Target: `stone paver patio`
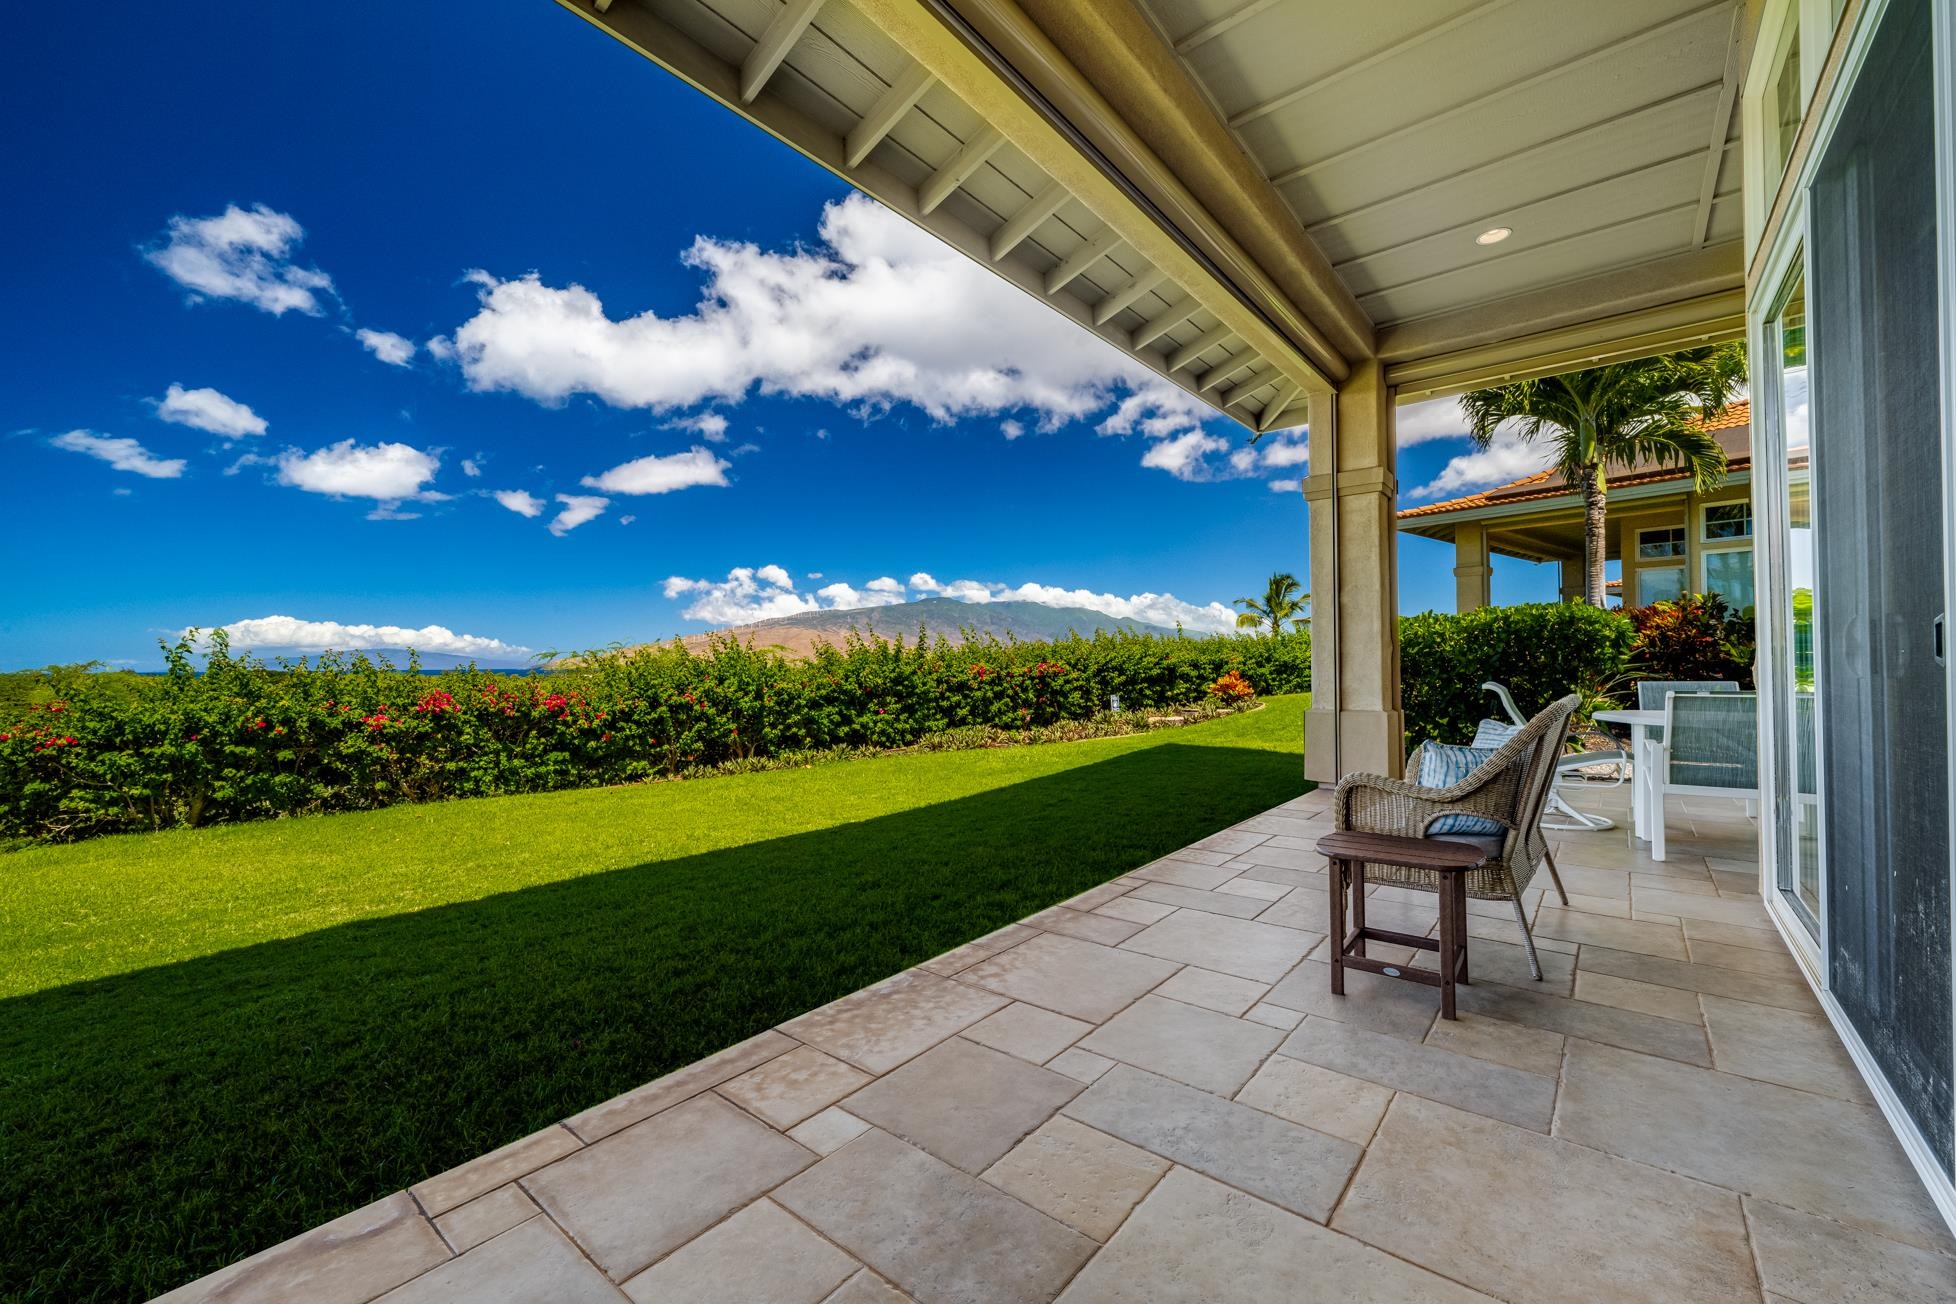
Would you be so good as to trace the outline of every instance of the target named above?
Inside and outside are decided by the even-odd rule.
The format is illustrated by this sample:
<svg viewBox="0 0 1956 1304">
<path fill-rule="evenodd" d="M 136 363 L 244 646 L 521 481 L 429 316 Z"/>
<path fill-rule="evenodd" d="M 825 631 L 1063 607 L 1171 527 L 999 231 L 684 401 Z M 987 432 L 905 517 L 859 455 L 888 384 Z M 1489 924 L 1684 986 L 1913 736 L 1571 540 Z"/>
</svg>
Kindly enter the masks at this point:
<svg viewBox="0 0 1956 1304">
<path fill-rule="evenodd" d="M 1655 864 L 1613 832 L 1559 836 L 1569 909 L 1530 898 L 1545 980 L 1531 982 L 1512 916 L 1501 903 L 1471 902 L 1472 976 L 1457 1023 L 1438 1020 L 1434 990 L 1354 971 L 1343 999 L 1328 992 L 1326 883 L 1312 845 L 1327 828 L 1328 793 L 1304 796 L 1073 899 L 176 1291 L 167 1300 L 776 1302 L 1223 1300 L 1928 1302 L 1956 1299 L 1956 1249 L 1763 912 L 1754 890 L 1754 827 L 1736 803 L 1673 799 L 1671 859 Z M 1367 916 L 1386 928 L 1433 931 L 1431 895 L 1375 887 Z M 1618 791 L 1581 798 L 1622 817 Z"/>
</svg>

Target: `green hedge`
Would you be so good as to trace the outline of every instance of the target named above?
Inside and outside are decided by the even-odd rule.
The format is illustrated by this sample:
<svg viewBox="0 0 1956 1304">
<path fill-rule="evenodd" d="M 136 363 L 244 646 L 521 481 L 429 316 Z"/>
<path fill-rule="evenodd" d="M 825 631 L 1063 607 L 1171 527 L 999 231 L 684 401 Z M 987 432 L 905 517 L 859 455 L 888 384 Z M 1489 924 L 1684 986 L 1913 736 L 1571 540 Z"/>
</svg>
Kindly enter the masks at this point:
<svg viewBox="0 0 1956 1304">
<path fill-rule="evenodd" d="M 904 747 L 945 731 L 975 727 L 1029 731 L 1096 716 L 1118 694 L 1125 708 L 1159 709 L 1200 701 L 1220 675 L 1238 669 L 1262 695 L 1309 690 L 1309 635 L 1301 632 L 1273 638 L 1100 636 L 1041 643 L 853 641 L 800 662 L 724 639 L 699 656 L 676 645 L 594 654 L 542 676 L 512 676 L 470 669 L 426 675 L 353 656 L 277 668 L 228 652 L 220 632 L 200 673 L 189 640 L 164 649 L 170 670 L 132 694 L 120 679 L 70 678 L 65 698 L 37 705 L 0 730 L 0 839 L 51 840 L 507 793 L 533 792 L 679 776 L 769 758 L 852 749 Z"/>
<path fill-rule="evenodd" d="M 1400 623 L 1403 707 L 1408 740 L 1467 743 L 1482 718 L 1503 718 L 1498 702 L 1479 686 L 1488 680 L 1506 684 L 1521 711 L 1532 714 L 1570 691 L 1594 697 L 1623 676 L 1629 659 L 1635 630 L 1623 615 L 1576 602 L 1484 608 L 1460 615 L 1429 613 L 1403 618 Z"/>
</svg>

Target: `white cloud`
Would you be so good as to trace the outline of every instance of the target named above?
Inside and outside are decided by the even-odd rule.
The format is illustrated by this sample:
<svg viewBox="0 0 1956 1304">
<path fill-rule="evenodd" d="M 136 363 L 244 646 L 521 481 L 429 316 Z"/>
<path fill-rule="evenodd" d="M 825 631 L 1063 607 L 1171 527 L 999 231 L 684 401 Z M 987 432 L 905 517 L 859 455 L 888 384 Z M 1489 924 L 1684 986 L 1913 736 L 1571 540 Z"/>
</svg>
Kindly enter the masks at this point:
<svg viewBox="0 0 1956 1304">
<path fill-rule="evenodd" d="M 156 415 L 162 420 L 230 438 L 265 435 L 269 424 L 248 406 L 212 388 L 184 389 L 181 385 L 173 383 L 167 389 L 164 398 L 156 401 Z"/>
<path fill-rule="evenodd" d="M 395 511 L 393 506 L 407 500 L 440 501 L 444 496 L 424 487 L 439 469 L 440 459 L 436 454 L 395 442 L 362 446 L 349 438 L 308 454 L 292 448 L 275 458 L 278 482 L 304 491 L 334 496 L 371 499 L 379 504 L 370 519 L 412 519 L 412 514 Z"/>
<path fill-rule="evenodd" d="M 927 596 L 947 597 L 962 601 L 983 603 L 991 600 L 995 589 L 1000 589 L 1004 586 L 986 584 L 971 580 L 958 580 L 947 584 L 941 583 L 927 572 L 918 572 L 909 577 L 908 586 Z"/>
<path fill-rule="evenodd" d="M 1025 429 L 1022 423 L 1015 419 L 1007 419 L 1000 423 L 1000 431 L 1007 441 L 1016 440 L 1024 435 Z"/>
<path fill-rule="evenodd" d="M 1554 455 L 1547 444 L 1527 444 L 1508 434 L 1498 431 L 1489 448 L 1475 450 L 1451 459 L 1431 482 L 1411 491 L 1410 498 L 1437 498 L 1447 494 L 1496 486 L 1538 472 L 1552 463 Z"/>
<path fill-rule="evenodd" d="M 1197 429 L 1175 436 L 1160 439 L 1149 447 L 1141 459 L 1141 466 L 1164 470 L 1179 479 L 1187 481 L 1200 481 L 1215 478 L 1217 471 L 1207 459 L 1209 455 L 1231 449 L 1230 441 Z"/>
<path fill-rule="evenodd" d="M 1458 397 L 1446 397 L 1398 407 L 1395 412 L 1395 433 L 1398 446 L 1403 448 L 1438 439 L 1466 436 L 1470 424 L 1460 409 Z"/>
<path fill-rule="evenodd" d="M 480 309 L 446 340 L 472 389 L 514 391 L 548 404 L 589 393 L 616 407 L 664 410 L 711 401 L 738 402 L 752 391 L 826 399 L 872 411 L 909 403 L 939 421 L 1025 409 L 1049 427 L 1094 414 L 1124 394 L 1142 399 L 1123 418 L 1130 428 L 1162 405 L 1194 412 L 1195 403 L 1100 339 L 869 199 L 855 195 L 825 207 L 818 246 L 777 252 L 700 236 L 684 258 L 706 278 L 699 304 L 689 315 L 610 317 L 598 295 L 581 285 L 551 286 L 534 273 L 508 280 L 477 271 Z"/>
<path fill-rule="evenodd" d="M 362 328 L 355 332 L 356 340 L 382 362 L 395 366 L 408 367 L 418 347 L 412 340 L 394 333 Z"/>
<path fill-rule="evenodd" d="M 319 295 L 332 293 L 332 279 L 318 269 L 297 266 L 291 259 L 305 233 L 295 218 L 258 203 L 248 210 L 231 205 L 220 215 L 205 218 L 171 217 L 162 240 L 143 251 L 145 259 L 188 291 L 193 302 L 207 298 L 241 301 L 278 316 L 290 310 L 317 316 L 324 310 Z"/>
<path fill-rule="evenodd" d="M 185 459 L 158 459 L 133 438 L 104 436 L 78 429 L 54 437 L 50 442 L 54 447 L 83 454 L 107 463 L 114 469 L 157 479 L 181 478 L 186 468 Z"/>
<path fill-rule="evenodd" d="M 524 517 L 533 518 L 539 516 L 546 507 L 545 501 L 523 490 L 499 490 L 493 492 L 492 496 L 501 506 Z"/>
<path fill-rule="evenodd" d="M 1290 440 L 1267 438 L 1258 445 L 1262 465 L 1271 468 L 1285 468 L 1308 464 L 1309 446 L 1307 437 Z"/>
<path fill-rule="evenodd" d="M 1301 490 L 1302 482 L 1298 479 L 1275 479 L 1268 482 L 1268 487 L 1272 492 L 1293 493 Z"/>
<path fill-rule="evenodd" d="M 681 611 L 682 618 L 720 625 L 731 625 L 822 609 L 821 600 L 794 592 L 787 572 L 781 567 L 771 565 L 758 568 L 738 567 L 731 570 L 723 582 L 672 576 L 663 581 L 663 594 L 668 599 L 689 598 L 689 602 Z"/>
<path fill-rule="evenodd" d="M 689 430 L 698 434 L 710 442 L 722 442 L 726 441 L 729 424 L 728 419 L 722 414 L 710 411 L 676 419 L 667 423 L 668 428 Z"/>
<path fill-rule="evenodd" d="M 477 478 L 481 476 L 482 472 L 481 467 L 475 459 L 464 459 L 458 464 L 466 477 Z"/>
<path fill-rule="evenodd" d="M 487 637 L 457 633 L 437 624 L 414 628 L 392 625 L 360 624 L 308 620 L 283 615 L 237 620 L 223 625 L 233 649 L 278 648 L 309 652 L 410 648 L 425 653 L 440 653 L 460 656 L 523 655 L 532 649 Z"/>
<path fill-rule="evenodd" d="M 600 496 L 560 494 L 555 496 L 562 509 L 551 522 L 548 528 L 553 535 L 561 537 L 581 525 L 601 515 L 609 507 L 610 499 Z"/>
<path fill-rule="evenodd" d="M 1197 632 L 1226 632 L 1235 630 L 1235 610 L 1216 601 L 1198 606 L 1168 594 L 1144 593 L 1126 597 L 1084 589 L 1068 589 L 1032 582 L 1011 586 L 965 579 L 940 584 L 928 572 L 912 575 L 909 586 L 916 590 L 980 604 L 1001 601 L 1024 601 L 1059 607 L 1077 607 L 1166 627 L 1178 624 Z"/>
<path fill-rule="evenodd" d="M 865 587 L 869 593 L 890 598 L 895 601 L 902 601 L 906 595 L 905 586 L 895 578 L 886 576 L 871 580 Z"/>
<path fill-rule="evenodd" d="M 872 581 L 865 589 L 859 590 L 844 582 L 831 583 L 818 590 L 817 595 L 832 609 L 863 609 L 898 604 L 908 600 L 900 585 L 893 591 L 878 588 L 879 581 Z"/>
<path fill-rule="evenodd" d="M 683 453 L 647 456 L 619 465 L 597 476 L 585 476 L 581 482 L 584 486 L 612 493 L 633 495 L 660 494 L 696 486 L 727 486 L 725 473 L 732 465 L 700 445 Z"/>
</svg>

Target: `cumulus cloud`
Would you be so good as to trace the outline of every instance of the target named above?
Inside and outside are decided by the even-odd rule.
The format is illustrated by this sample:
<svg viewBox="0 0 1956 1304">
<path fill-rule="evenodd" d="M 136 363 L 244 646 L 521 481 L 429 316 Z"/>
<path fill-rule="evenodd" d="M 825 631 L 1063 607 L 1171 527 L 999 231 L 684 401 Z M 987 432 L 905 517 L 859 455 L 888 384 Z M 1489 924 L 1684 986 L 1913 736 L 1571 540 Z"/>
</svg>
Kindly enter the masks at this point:
<svg viewBox="0 0 1956 1304">
<path fill-rule="evenodd" d="M 164 459 L 154 456 L 133 438 L 105 436 L 78 429 L 55 437 L 50 441 L 53 447 L 83 454 L 107 463 L 114 469 L 156 479 L 170 479 L 182 477 L 187 465 L 184 459 Z"/>
<path fill-rule="evenodd" d="M 172 382 L 161 400 L 155 400 L 156 415 L 162 420 L 230 438 L 265 435 L 269 424 L 248 406 L 212 388 L 186 389 Z"/>
<path fill-rule="evenodd" d="M 1395 431 L 1397 444 L 1403 448 L 1439 439 L 1463 437 L 1468 433 L 1469 425 L 1456 397 L 1446 397 L 1397 407 L 1395 414 Z"/>
<path fill-rule="evenodd" d="M 307 652 L 342 651 L 407 648 L 421 652 L 468 656 L 520 656 L 532 651 L 528 648 L 493 638 L 458 633 L 434 623 L 420 628 L 391 625 L 308 620 L 284 615 L 272 615 L 223 623 L 232 649 L 276 648 Z M 189 636 L 193 630 L 185 629 L 179 636 Z"/>
<path fill-rule="evenodd" d="M 601 515 L 610 506 L 610 500 L 604 496 L 560 494 L 555 496 L 562 509 L 547 527 L 553 535 L 561 537 L 581 525 Z"/>
<path fill-rule="evenodd" d="M 259 203 L 248 210 L 229 205 L 221 215 L 199 218 L 172 216 L 161 238 L 144 250 L 144 259 L 189 292 L 190 300 L 221 299 L 247 303 L 275 316 L 293 311 L 316 316 L 324 311 L 320 296 L 332 294 L 332 279 L 316 268 L 300 267 L 292 259 L 305 234 L 297 220 Z"/>
<path fill-rule="evenodd" d="M 669 576 L 663 583 L 663 593 L 668 600 L 687 599 L 682 618 L 720 625 L 738 624 L 821 609 L 823 604 L 819 599 L 797 593 L 787 572 L 777 565 L 758 567 L 737 567 L 729 571 L 724 581 Z"/>
<path fill-rule="evenodd" d="M 409 365 L 417 350 L 416 344 L 406 337 L 390 332 L 361 328 L 355 332 L 355 339 L 379 360 L 390 365 L 405 367 Z"/>
<path fill-rule="evenodd" d="M 1010 586 L 1002 583 L 962 580 L 940 583 L 925 572 L 911 576 L 910 587 L 919 591 L 951 597 L 967 602 L 1028 601 L 1050 606 L 1086 608 L 1113 617 L 1128 618 L 1165 627 L 1181 626 L 1197 632 L 1229 632 L 1235 630 L 1236 610 L 1216 601 L 1201 605 L 1186 602 L 1170 594 L 1143 593 L 1126 597 L 1084 589 L 1070 589 L 1031 582 Z"/>
<path fill-rule="evenodd" d="M 464 475 L 470 478 L 478 478 L 482 475 L 481 467 L 475 459 L 464 459 L 458 464 Z"/>
<path fill-rule="evenodd" d="M 1022 423 L 1015 419 L 1008 419 L 1001 422 L 1000 431 L 1006 440 L 1010 441 L 1018 439 L 1024 435 L 1025 429 Z"/>
<path fill-rule="evenodd" d="M 722 414 L 710 411 L 676 419 L 667 423 L 668 428 L 688 430 L 697 433 L 708 441 L 717 443 L 726 441 L 729 425 L 728 419 Z"/>
<path fill-rule="evenodd" d="M 1266 438 L 1257 445 L 1261 465 L 1270 468 L 1286 468 L 1308 464 L 1309 455 L 1308 437 L 1299 437 L 1294 439 Z"/>
<path fill-rule="evenodd" d="M 1451 459 L 1433 480 L 1411 492 L 1412 499 L 1437 498 L 1444 495 L 1496 486 L 1542 470 L 1554 460 L 1547 444 L 1532 445 L 1499 431 L 1488 448 L 1475 450 Z"/>
<path fill-rule="evenodd" d="M 362 446 L 350 438 L 307 454 L 292 448 L 273 459 L 278 482 L 304 491 L 338 497 L 372 499 L 378 504 L 368 519 L 412 519 L 414 514 L 398 511 L 398 504 L 407 501 L 441 501 L 445 496 L 425 487 L 437 472 L 441 461 L 436 454 L 396 442 Z"/>
<path fill-rule="evenodd" d="M 547 505 L 543 500 L 523 490 L 500 490 L 493 492 L 492 496 L 502 507 L 525 517 L 534 518 L 540 515 Z"/>
<path fill-rule="evenodd" d="M 873 201 L 852 195 L 825 207 L 818 246 L 777 251 L 700 236 L 684 257 L 704 278 L 701 301 L 690 314 L 611 316 L 597 293 L 579 284 L 550 285 L 536 272 L 509 280 L 476 271 L 480 308 L 438 346 L 453 356 L 470 388 L 513 391 L 551 405 L 584 393 L 620 408 L 673 409 L 708 402 L 737 402 L 751 392 L 821 398 L 874 412 L 909 404 L 939 421 L 1025 409 L 1048 428 L 1091 415 L 1123 396 L 1146 395 L 1124 419 L 1132 427 L 1164 403 L 1192 411 L 1194 402 L 1101 340 Z"/>
<path fill-rule="evenodd" d="M 581 482 L 584 486 L 610 493 L 633 495 L 661 494 L 696 486 L 727 486 L 726 474 L 731 465 L 702 446 L 695 446 L 686 452 L 667 455 L 651 455 L 624 463 L 596 476 L 585 476 Z"/>
<path fill-rule="evenodd" d="M 1218 470 L 1208 459 L 1210 454 L 1223 452 L 1231 448 L 1230 441 L 1198 429 L 1160 439 L 1149 447 L 1140 460 L 1142 466 L 1166 471 L 1177 478 L 1187 481 L 1200 481 L 1216 478 Z"/>
<path fill-rule="evenodd" d="M 1302 482 L 1298 479 L 1274 479 L 1268 482 L 1268 487 L 1272 492 L 1293 493 L 1301 490 Z"/>
</svg>

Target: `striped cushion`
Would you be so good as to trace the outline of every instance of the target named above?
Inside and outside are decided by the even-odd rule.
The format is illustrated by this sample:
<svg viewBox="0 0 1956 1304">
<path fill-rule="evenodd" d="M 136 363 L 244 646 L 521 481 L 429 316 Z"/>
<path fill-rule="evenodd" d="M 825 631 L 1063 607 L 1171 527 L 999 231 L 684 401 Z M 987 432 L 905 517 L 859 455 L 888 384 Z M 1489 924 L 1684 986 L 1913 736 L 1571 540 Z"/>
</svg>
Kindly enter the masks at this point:
<svg viewBox="0 0 1956 1304">
<path fill-rule="evenodd" d="M 1437 744 L 1428 742 L 1423 748 L 1417 781 L 1422 787 L 1445 788 L 1464 780 L 1494 753 L 1494 748 Z M 1496 820 L 1480 816 L 1457 814 L 1440 817 L 1427 828 L 1428 835 L 1456 834 L 1496 834 L 1505 832 L 1504 826 Z"/>
<path fill-rule="evenodd" d="M 1483 719 L 1479 724 L 1475 736 L 1469 745 L 1476 749 L 1496 749 L 1508 741 L 1519 731 L 1522 726 L 1492 719 Z"/>
</svg>

